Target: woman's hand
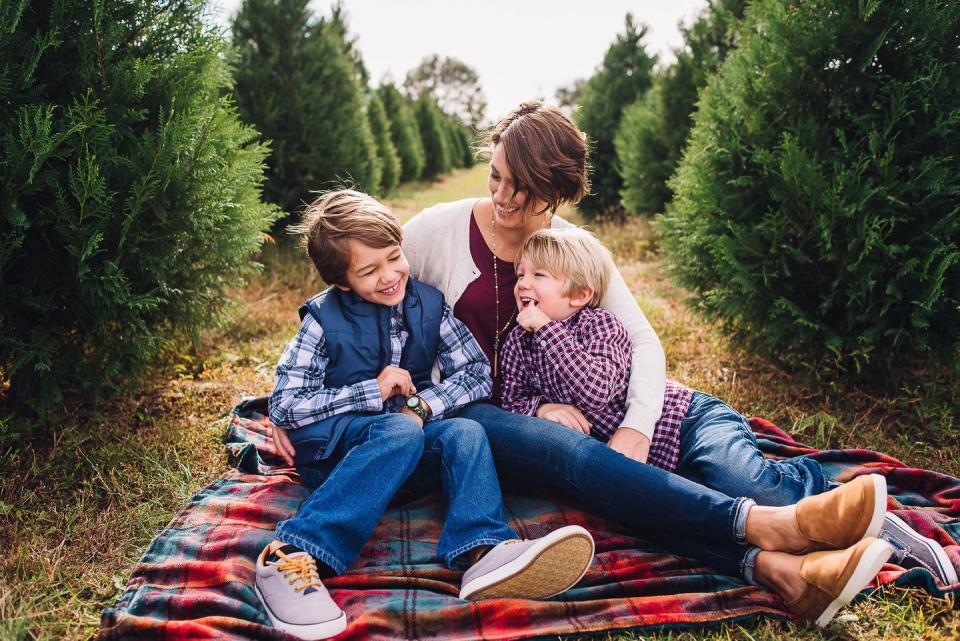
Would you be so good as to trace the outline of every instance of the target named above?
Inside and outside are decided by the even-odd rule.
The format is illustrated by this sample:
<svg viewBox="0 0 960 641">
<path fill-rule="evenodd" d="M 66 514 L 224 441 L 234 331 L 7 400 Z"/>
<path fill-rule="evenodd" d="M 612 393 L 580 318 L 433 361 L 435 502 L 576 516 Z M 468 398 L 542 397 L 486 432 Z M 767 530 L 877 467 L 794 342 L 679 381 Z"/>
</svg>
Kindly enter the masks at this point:
<svg viewBox="0 0 960 641">
<path fill-rule="evenodd" d="M 625 456 L 641 463 L 646 463 L 649 455 L 650 441 L 647 437 L 638 431 L 627 427 L 621 427 L 614 434 L 607 443 L 609 447 Z"/>
<path fill-rule="evenodd" d="M 591 424 L 579 410 L 572 405 L 553 403 L 544 403 L 538 407 L 536 414 L 539 418 L 556 422 L 586 434 L 590 433 Z"/>
<path fill-rule="evenodd" d="M 273 442 L 278 452 L 288 465 L 293 466 L 294 462 L 295 449 L 290 439 L 285 430 L 271 425 L 271 431 Z"/>
</svg>

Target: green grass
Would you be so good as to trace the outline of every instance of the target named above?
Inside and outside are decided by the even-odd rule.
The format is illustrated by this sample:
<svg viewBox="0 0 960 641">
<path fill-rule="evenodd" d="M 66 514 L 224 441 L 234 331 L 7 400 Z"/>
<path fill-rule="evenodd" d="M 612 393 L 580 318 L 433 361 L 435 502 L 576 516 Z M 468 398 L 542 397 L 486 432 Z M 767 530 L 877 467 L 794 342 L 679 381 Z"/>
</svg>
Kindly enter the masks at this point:
<svg viewBox="0 0 960 641">
<path fill-rule="evenodd" d="M 15 451 L 0 452 L 5 472 L 0 488 L 0 537 L 7 543 L 0 558 L 0 640 L 89 639 L 96 631 L 101 610 L 114 604 L 138 556 L 192 494 L 228 469 L 221 439 L 226 414 L 241 396 L 269 393 L 279 351 L 298 326 L 296 306 L 321 286 L 307 261 L 286 241 L 265 247 L 260 258 L 266 269 L 245 288 L 232 294 L 236 302 L 231 319 L 191 348 L 168 354 L 142 387 L 112 402 L 71 408 L 50 438 Z M 872 447 L 899 457 L 909 464 L 960 474 L 960 381 L 937 372 L 918 371 L 890 390 L 853 388 L 790 374 L 780 366 L 740 350 L 682 304 L 685 294 L 663 278 L 649 227 L 643 220 L 620 227 L 599 224 L 595 230 L 610 246 L 624 275 L 664 343 L 671 377 L 720 396 L 745 413 L 765 416 L 819 447 Z M 880 597 L 864 600 L 846 610 L 842 619 L 823 632 L 770 620 L 675 632 L 610 634 L 600 639 L 712 640 L 843 639 L 920 639 L 935 641 L 960 638 L 960 616 L 946 604 L 919 591 L 886 587 Z M 486 168 L 482 165 L 450 175 L 435 185 L 405 186 L 389 202 L 404 220 L 432 203 L 485 194 Z"/>
</svg>

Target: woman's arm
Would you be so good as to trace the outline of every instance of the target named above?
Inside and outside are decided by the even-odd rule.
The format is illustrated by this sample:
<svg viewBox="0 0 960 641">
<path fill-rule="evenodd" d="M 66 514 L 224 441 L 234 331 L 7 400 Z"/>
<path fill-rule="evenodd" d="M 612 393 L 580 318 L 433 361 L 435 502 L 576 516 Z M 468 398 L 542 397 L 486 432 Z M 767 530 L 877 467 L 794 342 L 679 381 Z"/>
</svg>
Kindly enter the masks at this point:
<svg viewBox="0 0 960 641">
<path fill-rule="evenodd" d="M 601 306 L 615 315 L 627 329 L 632 347 L 631 373 L 627 397 L 627 410 L 622 427 L 637 431 L 651 441 L 656 423 L 661 415 L 666 384 L 665 356 L 657 334 L 647 320 L 618 270 L 614 269 L 608 291 Z"/>
<path fill-rule="evenodd" d="M 427 234 L 423 230 L 423 219 L 421 215 L 417 215 L 403 225 L 403 233 L 402 250 L 410 266 L 410 276 L 421 281 L 424 266 L 427 258 L 424 246 Z M 428 284 L 436 286 L 433 282 Z"/>
</svg>

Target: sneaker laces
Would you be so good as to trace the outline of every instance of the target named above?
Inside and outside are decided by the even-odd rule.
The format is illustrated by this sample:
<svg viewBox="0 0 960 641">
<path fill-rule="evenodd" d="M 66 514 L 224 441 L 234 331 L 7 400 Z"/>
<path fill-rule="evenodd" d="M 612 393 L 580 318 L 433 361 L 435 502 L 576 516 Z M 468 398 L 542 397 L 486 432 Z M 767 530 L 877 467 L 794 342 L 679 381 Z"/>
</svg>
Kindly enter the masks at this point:
<svg viewBox="0 0 960 641">
<path fill-rule="evenodd" d="M 306 553 L 294 557 L 288 556 L 279 550 L 274 551 L 280 557 L 279 561 L 266 560 L 266 565 L 276 566 L 293 587 L 297 593 L 310 588 L 317 588 L 322 586 L 315 561 L 312 556 Z"/>
</svg>

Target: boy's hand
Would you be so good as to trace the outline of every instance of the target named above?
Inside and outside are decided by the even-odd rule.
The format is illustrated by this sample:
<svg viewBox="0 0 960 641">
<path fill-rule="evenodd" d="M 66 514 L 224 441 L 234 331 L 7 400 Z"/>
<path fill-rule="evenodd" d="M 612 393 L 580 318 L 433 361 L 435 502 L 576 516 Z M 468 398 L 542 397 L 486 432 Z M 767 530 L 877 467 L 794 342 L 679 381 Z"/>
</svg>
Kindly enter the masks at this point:
<svg viewBox="0 0 960 641">
<path fill-rule="evenodd" d="M 401 368 L 393 366 L 386 366 L 376 379 L 380 389 L 382 401 L 385 401 L 397 395 L 410 396 L 416 394 L 416 389 L 412 382 L 409 372 Z"/>
<path fill-rule="evenodd" d="M 553 403 L 544 403 L 538 407 L 536 414 L 539 418 L 556 422 L 586 434 L 590 433 L 591 424 L 582 413 L 573 405 Z"/>
<path fill-rule="evenodd" d="M 273 426 L 271 426 L 271 433 L 274 444 L 278 452 L 288 465 L 293 466 L 294 464 L 295 449 L 288 435 L 284 429 Z"/>
<path fill-rule="evenodd" d="M 518 312 L 517 323 L 527 331 L 534 332 L 538 330 L 551 321 L 551 318 L 544 313 L 539 307 L 532 303 L 528 303 Z"/>
<path fill-rule="evenodd" d="M 641 463 L 646 463 L 649 455 L 650 441 L 647 437 L 636 430 L 625 427 L 621 427 L 614 434 L 607 443 L 609 447 L 625 456 Z"/>
</svg>

